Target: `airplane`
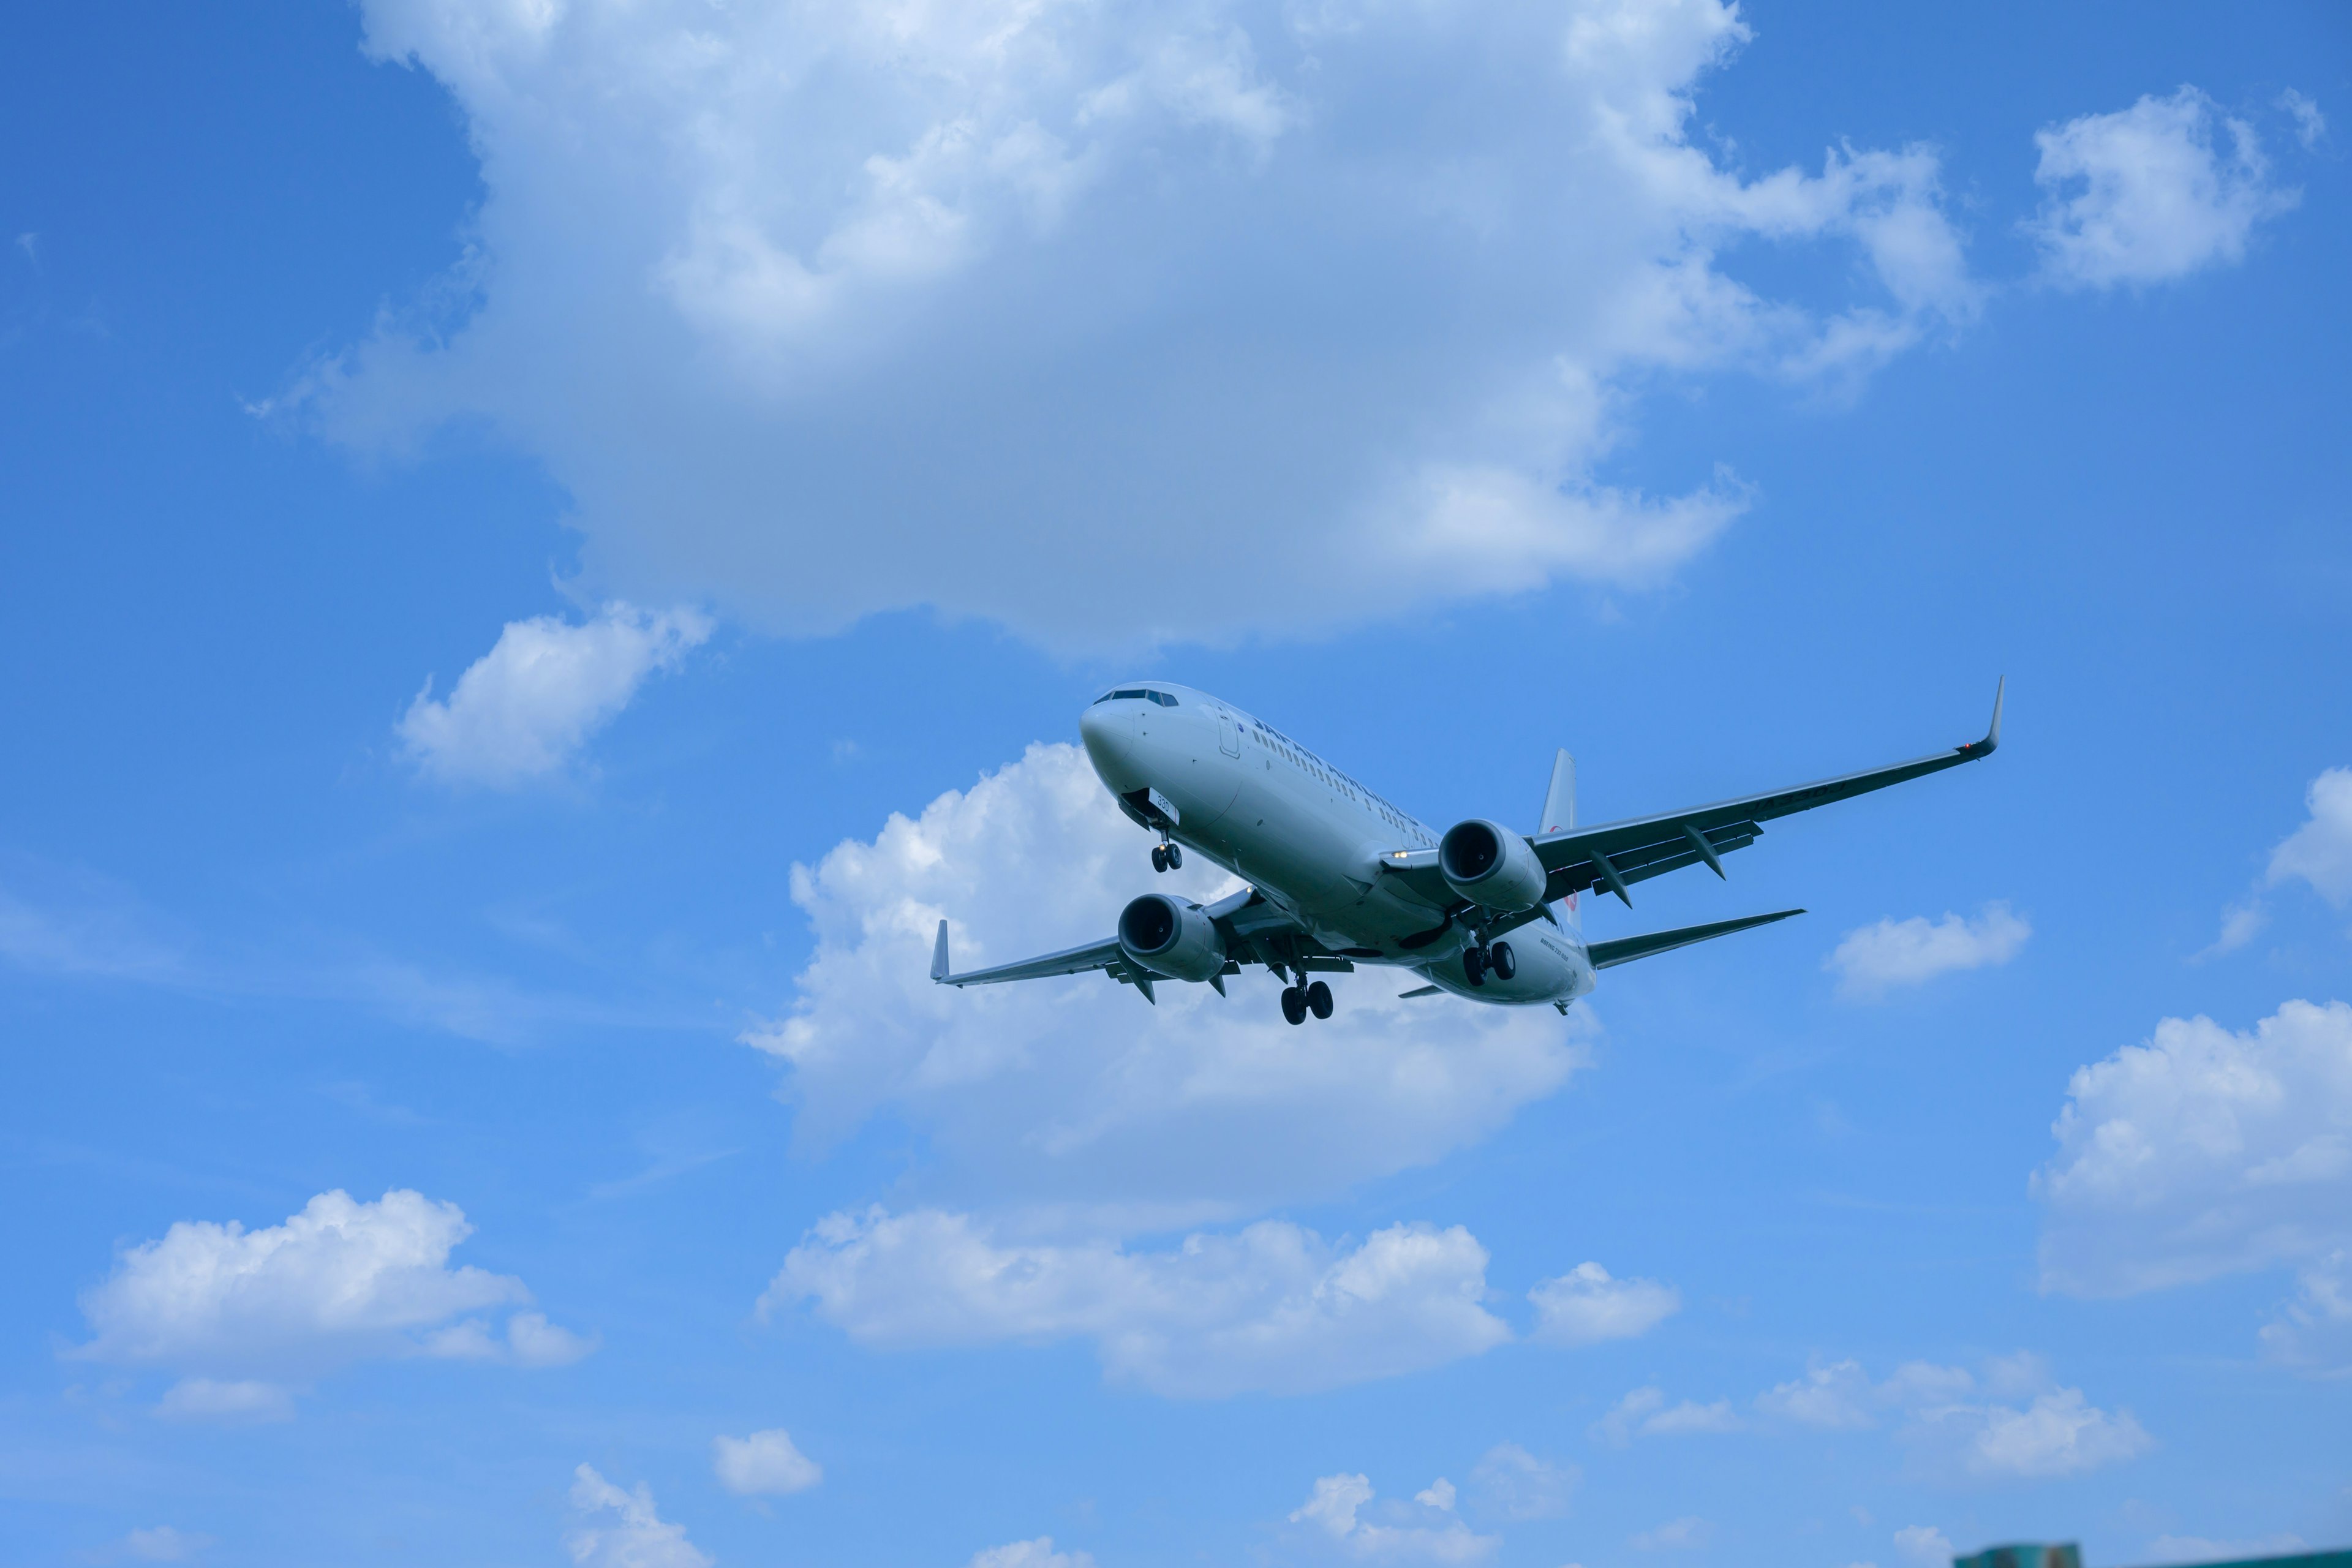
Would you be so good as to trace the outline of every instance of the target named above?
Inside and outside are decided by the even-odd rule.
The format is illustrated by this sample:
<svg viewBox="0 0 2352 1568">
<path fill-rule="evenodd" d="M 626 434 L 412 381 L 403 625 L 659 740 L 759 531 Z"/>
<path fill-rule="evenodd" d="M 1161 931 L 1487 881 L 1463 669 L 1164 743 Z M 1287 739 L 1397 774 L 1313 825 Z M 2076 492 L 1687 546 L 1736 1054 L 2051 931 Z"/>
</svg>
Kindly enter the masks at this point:
<svg viewBox="0 0 2352 1568">
<path fill-rule="evenodd" d="M 1987 757 L 1999 746 L 2004 678 L 1983 739 L 1916 760 L 1694 808 L 1580 827 L 1575 822 L 1575 761 L 1559 751 L 1536 833 L 1523 834 L 1489 819 L 1467 818 L 1440 834 L 1274 726 L 1206 692 L 1164 681 L 1139 681 L 1106 690 L 1083 711 L 1079 731 L 1092 767 L 1125 815 L 1156 837 L 1150 862 L 1161 873 L 1181 867 L 1187 850 L 1201 854 L 1246 884 L 1211 904 L 1149 892 L 1125 905 L 1110 938 L 1041 957 L 956 974 L 950 967 L 948 921 L 940 921 L 929 973 L 935 983 L 959 987 L 1102 971 L 1156 1005 L 1156 983 L 1206 983 L 1225 995 L 1225 979 L 1255 963 L 1285 982 L 1279 1005 L 1288 1024 L 1330 1017 L 1335 1003 L 1323 973 L 1352 972 L 1360 965 L 1398 968 L 1423 981 L 1402 997 L 1448 994 L 1491 1005 L 1569 1006 L 1595 989 L 1597 971 L 1805 913 L 1790 909 L 1593 943 L 1582 940 L 1580 897 L 1602 889 L 1632 907 L 1631 884 L 1699 863 L 1724 879 L 1721 857 L 1755 843 L 1765 823 Z"/>
</svg>

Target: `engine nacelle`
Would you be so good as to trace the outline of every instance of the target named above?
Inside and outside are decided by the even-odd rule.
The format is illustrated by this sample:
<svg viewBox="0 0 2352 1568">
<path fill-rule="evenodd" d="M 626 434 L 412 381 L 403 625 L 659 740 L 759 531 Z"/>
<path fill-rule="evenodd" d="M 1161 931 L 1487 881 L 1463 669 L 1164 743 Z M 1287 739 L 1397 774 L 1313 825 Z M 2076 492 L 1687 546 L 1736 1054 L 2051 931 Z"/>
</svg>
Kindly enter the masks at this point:
<svg viewBox="0 0 2352 1568">
<path fill-rule="evenodd" d="M 1489 910 L 1516 912 L 1541 903 L 1549 877 L 1525 837 L 1487 820 L 1469 819 L 1449 828 L 1439 844 L 1439 867 L 1447 882 L 1459 896 Z"/>
<path fill-rule="evenodd" d="M 1213 923 L 1199 907 L 1161 894 L 1140 895 L 1125 907 L 1117 925 L 1121 950 L 1131 961 L 1155 975 L 1193 982 L 1202 982 L 1220 973 L 1227 961 L 1223 942 Z"/>
</svg>

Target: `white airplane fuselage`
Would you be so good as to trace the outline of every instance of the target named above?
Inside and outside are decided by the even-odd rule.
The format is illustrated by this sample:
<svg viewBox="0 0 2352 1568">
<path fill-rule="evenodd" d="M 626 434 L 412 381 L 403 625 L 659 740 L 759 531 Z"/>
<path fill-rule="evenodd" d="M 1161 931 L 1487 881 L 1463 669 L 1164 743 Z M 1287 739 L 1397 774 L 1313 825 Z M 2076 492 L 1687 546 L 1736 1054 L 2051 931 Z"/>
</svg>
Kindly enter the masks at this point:
<svg viewBox="0 0 2352 1568">
<path fill-rule="evenodd" d="M 1574 897 L 1510 933 L 1517 971 L 1509 980 L 1489 971 L 1474 988 L 1460 959 L 1476 933 L 1411 893 L 1378 868 L 1383 854 L 1436 847 L 1438 833 L 1257 718 L 1207 693 L 1159 680 L 1118 689 L 1150 689 L 1174 699 L 1173 705 L 1142 697 L 1107 696 L 1086 710 L 1079 727 L 1091 764 L 1106 788 L 1157 821 L 1171 839 L 1244 879 L 1326 947 L 1360 963 L 1391 965 L 1415 972 L 1444 989 L 1479 1002 L 1506 1005 L 1564 1005 L 1593 990 L 1594 969 L 1577 929 Z M 1135 805 L 1145 791 L 1156 792 L 1161 804 Z"/>
</svg>

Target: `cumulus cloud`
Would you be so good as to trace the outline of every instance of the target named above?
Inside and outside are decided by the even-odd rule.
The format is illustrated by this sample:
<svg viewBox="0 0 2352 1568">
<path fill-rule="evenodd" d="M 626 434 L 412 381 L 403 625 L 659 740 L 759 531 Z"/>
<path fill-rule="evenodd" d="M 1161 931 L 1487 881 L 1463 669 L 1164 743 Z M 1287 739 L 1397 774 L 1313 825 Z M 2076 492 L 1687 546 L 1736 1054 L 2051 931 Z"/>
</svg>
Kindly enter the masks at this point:
<svg viewBox="0 0 2352 1568">
<path fill-rule="evenodd" d="M 1304 1393 L 1434 1366 L 1488 1350 L 1510 1338 L 1508 1328 L 1481 1306 L 1487 1255 L 1465 1229 L 1400 1225 L 1378 1231 L 1349 1250 L 1288 1222 L 1259 1222 L 1233 1236 L 1193 1234 L 1173 1251 L 1131 1251 L 1108 1242 L 1070 1244 L 1005 1242 L 971 1216 L 927 1209 L 894 1215 L 877 1209 L 828 1216 L 794 1248 L 761 1301 L 763 1312 L 804 1302 L 861 1343 L 881 1348 L 1091 1339 L 1110 1378 L 1172 1396 L 1215 1397 L 1244 1391 Z"/>
<path fill-rule="evenodd" d="M 1500 1544 L 1498 1537 L 1475 1534 L 1461 1520 L 1451 1517 L 1450 1501 L 1443 1505 L 1430 1503 L 1431 1491 L 1417 1495 L 1414 1505 L 1397 1503 L 1375 1506 L 1376 1495 L 1366 1475 L 1344 1473 L 1318 1479 L 1308 1500 L 1287 1517 L 1292 1523 L 1308 1525 L 1352 1557 L 1377 1562 L 1470 1563 L 1485 1561 Z M 1377 1510 L 1388 1523 L 1366 1516 Z"/>
<path fill-rule="evenodd" d="M 741 1495 L 788 1495 L 813 1488 L 823 1479 L 823 1468 L 799 1450 L 785 1429 L 774 1428 L 754 1432 L 741 1438 L 721 1436 L 713 1438 L 713 1466 L 718 1478 L 730 1491 Z"/>
<path fill-rule="evenodd" d="M 650 1489 L 642 1482 L 632 1491 L 622 1490 L 584 1462 L 576 1468 L 569 1502 L 583 1521 L 565 1537 L 565 1547 L 578 1568 L 711 1568 L 716 1560 L 693 1546 L 683 1525 L 660 1520 Z"/>
<path fill-rule="evenodd" d="M 2042 247 L 2043 275 L 2061 284 L 2094 288 L 2160 282 L 2242 259 L 2254 226 L 2295 205 L 2300 193 L 2274 186 L 2254 128 L 2242 120 L 2222 115 L 2205 93 L 2186 85 L 2168 97 L 2145 96 L 2126 111 L 2086 115 L 2036 133 L 2041 155 L 2035 176 L 2046 195 L 2042 211 L 2027 226 Z"/>
<path fill-rule="evenodd" d="M 2086 1296 L 2111 1296 L 2186 1283 L 2235 1271 L 2315 1259 L 2352 1243 L 2352 1005 L 2290 1001 L 2248 1033 L 2232 1032 L 2207 1017 L 2162 1019 L 2150 1040 L 2075 1071 L 2053 1132 L 2060 1148 L 2031 1183 L 2046 1213 L 2040 1251 L 2043 1289 Z"/>
<path fill-rule="evenodd" d="M 457 1206 L 400 1189 L 362 1204 L 339 1190 L 320 1194 L 281 1225 L 248 1231 L 238 1222 L 184 1221 L 121 1254 L 113 1274 L 81 1299 L 95 1336 L 68 1353 L 110 1363 L 165 1366 L 187 1374 L 166 1396 L 158 1413 L 183 1417 L 275 1420 L 291 1413 L 283 1382 L 369 1357 L 429 1355 L 548 1365 L 576 1359 L 591 1346 L 535 1312 L 513 1311 L 502 1340 L 471 1314 L 527 1305 L 530 1295 L 520 1280 L 468 1266 L 448 1267 L 449 1255 L 472 1231 Z"/>
<path fill-rule="evenodd" d="M 1578 1467 L 1544 1460 L 1517 1444 L 1502 1443 L 1490 1449 L 1473 1468 L 1469 1480 L 1473 1496 L 1482 1508 L 1514 1521 L 1565 1516 L 1582 1475 Z"/>
<path fill-rule="evenodd" d="M 2322 773 L 2310 785 L 2305 797 L 2309 818 L 2273 850 L 2266 872 L 2266 882 L 2273 888 L 2289 880 L 2303 880 L 2338 909 L 2352 901 L 2352 768 L 2332 768 Z"/>
<path fill-rule="evenodd" d="M 1852 1000 L 1874 1000 L 1896 987 L 1918 984 L 1943 973 L 2003 964 L 2014 956 L 2031 935 L 2031 926 L 2001 901 L 1988 903 L 1972 921 L 1950 912 L 1936 922 L 1920 916 L 1898 921 L 1890 918 L 1848 932 L 1822 965 L 1839 977 L 1839 994 Z"/>
<path fill-rule="evenodd" d="M 650 673 L 677 668 L 688 651 L 706 640 L 713 628 L 709 618 L 688 608 L 655 615 L 615 601 L 583 625 L 545 616 L 507 624 L 493 648 L 462 673 L 446 700 L 433 699 L 430 679 L 395 728 L 404 749 L 423 773 L 446 783 L 511 788 L 562 771 L 593 735 L 623 710 Z"/>
<path fill-rule="evenodd" d="M 2303 881 L 2338 909 L 2352 901 L 2352 769 L 2337 768 L 2324 771 L 2306 790 L 2307 820 L 2273 849 L 2261 885 L 2225 910 L 2220 936 L 2199 958 L 2233 951 L 2245 945 L 2269 923 L 2265 892 L 2291 881 Z"/>
<path fill-rule="evenodd" d="M 1749 36 L 1735 6 L 1717 0 L 1582 0 L 1565 8 L 1293 5 L 1250 0 L 1113 9 L 1010 1 L 895 9 L 805 5 L 453 7 L 435 0 L 364 0 L 367 52 L 432 73 L 463 111 L 486 189 L 460 265 L 436 295 L 302 375 L 288 398 L 354 448 L 404 451 L 445 420 L 478 420 L 541 458 L 574 499 L 588 581 L 647 602 L 709 599 L 762 624 L 809 630 L 915 603 L 994 618 L 1063 647 L 1299 630 L 1561 579 L 1653 584 L 1712 540 L 1746 504 L 1738 481 L 1695 475 L 1677 495 L 1650 496 L 1609 484 L 1602 467 L 1657 376 L 1744 371 L 1840 384 L 1970 320 L 1979 306 L 1931 148 L 1832 149 L 1818 165 L 1741 178 L 1691 135 L 1696 90 Z M 1743 284 L 1717 258 L 1755 241 L 1801 247 L 1832 303 L 1820 310 Z M 1165 565 L 1172 540 L 1191 557 L 1251 560 L 1210 595 Z"/>
<path fill-rule="evenodd" d="M 1595 1437 L 1618 1448 L 1628 1446 L 1637 1437 L 1738 1432 L 1744 1425 L 1727 1399 L 1703 1405 L 1688 1399 L 1671 1405 L 1662 1388 L 1644 1386 L 1631 1391 L 1590 1429 Z"/>
<path fill-rule="evenodd" d="M 1681 1308 L 1679 1292 L 1672 1286 L 1643 1279 L 1616 1279 L 1598 1262 L 1586 1261 L 1561 1277 L 1541 1281 L 1528 1293 L 1538 1314 L 1533 1337 L 1551 1342 L 1580 1345 L 1643 1335 Z"/>
<path fill-rule="evenodd" d="M 1084 1551 L 1057 1552 L 1052 1537 L 1041 1537 L 982 1550 L 970 1560 L 968 1568 L 1094 1568 L 1095 1559 Z"/>
<path fill-rule="evenodd" d="M 1854 1360 L 1813 1363 L 1803 1377 L 1777 1385 L 1756 1397 L 1756 1408 L 1768 1419 L 1823 1430 L 1870 1428 L 1892 1418 L 1919 1472 L 1937 1479 L 2031 1479 L 2074 1474 L 2133 1458 L 2153 1447 L 2153 1440 L 2128 1411 L 2111 1412 L 2090 1405 L 2081 1389 L 2059 1386 L 2040 1357 L 2021 1354 L 1990 1360 L 1979 1372 L 1922 1362 L 1904 1363 L 1885 1380 L 1874 1383 Z"/>
<path fill-rule="evenodd" d="M 1161 984 L 1156 1007 L 1099 973 L 963 991 L 931 984 L 927 973 L 937 921 L 949 918 L 956 966 L 970 969 L 1101 939 L 1140 884 L 1202 900 L 1236 883 L 1199 863 L 1156 879 L 1144 870 L 1149 838 L 1120 815 L 1076 746 L 1039 745 L 968 791 L 943 795 L 914 820 L 895 815 L 873 842 L 848 840 L 793 877 L 792 896 L 809 915 L 817 939 L 791 1013 L 745 1037 L 786 1066 L 799 1146 L 822 1150 L 886 1108 L 925 1132 L 936 1183 L 998 1203 L 1086 1211 L 1098 1228 L 1125 1233 L 1199 1224 L 1329 1194 L 1362 1179 L 1431 1162 L 1496 1131 L 1522 1106 L 1557 1091 L 1587 1058 L 1578 1040 L 1590 1023 L 1549 1012 L 1401 1002 L 1390 972 L 1334 977 L 1338 1016 L 1305 1030 L 1284 1025 L 1262 970 L 1233 980 L 1229 998 L 1203 985 Z"/>
</svg>

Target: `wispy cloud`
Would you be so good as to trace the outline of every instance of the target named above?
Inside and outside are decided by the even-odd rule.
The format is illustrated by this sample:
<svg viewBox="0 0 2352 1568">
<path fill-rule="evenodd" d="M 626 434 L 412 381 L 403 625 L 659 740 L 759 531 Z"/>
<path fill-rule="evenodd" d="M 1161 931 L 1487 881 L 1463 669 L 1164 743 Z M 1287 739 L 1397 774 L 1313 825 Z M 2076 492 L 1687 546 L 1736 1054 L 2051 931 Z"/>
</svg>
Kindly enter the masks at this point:
<svg viewBox="0 0 2352 1568">
<path fill-rule="evenodd" d="M 1889 919 L 1849 931 L 1823 963 L 1824 969 L 1839 976 L 1838 994 L 1850 1000 L 1875 1000 L 1895 988 L 1919 984 L 1945 973 L 2002 964 L 2013 958 L 2032 934 L 2032 927 L 2002 902 L 1988 903 L 1973 920 L 1949 912 L 1935 922 L 1920 916 L 1900 921 Z"/>
</svg>

